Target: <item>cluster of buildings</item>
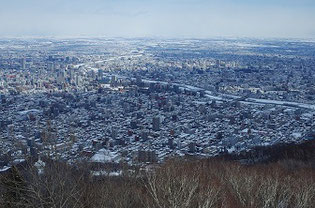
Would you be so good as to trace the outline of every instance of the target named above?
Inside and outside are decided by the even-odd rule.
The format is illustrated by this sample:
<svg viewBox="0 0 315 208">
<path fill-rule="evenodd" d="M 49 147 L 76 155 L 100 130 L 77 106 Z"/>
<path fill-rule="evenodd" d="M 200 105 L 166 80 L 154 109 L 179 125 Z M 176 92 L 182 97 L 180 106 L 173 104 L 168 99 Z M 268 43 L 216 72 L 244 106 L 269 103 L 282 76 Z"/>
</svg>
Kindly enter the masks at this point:
<svg viewBox="0 0 315 208">
<path fill-rule="evenodd" d="M 315 115 L 314 72 L 312 68 L 315 60 L 306 54 L 274 54 L 251 49 L 235 51 L 233 55 L 227 53 L 222 55 L 224 48 L 204 49 L 205 45 L 213 46 L 212 42 L 191 42 L 189 46 L 174 42 L 169 42 L 165 45 L 154 41 L 143 42 L 136 40 L 125 41 L 121 40 L 103 40 L 85 40 L 85 45 L 80 41 L 57 41 L 48 47 L 46 42 L 38 42 L 32 51 L 29 44 L 23 50 L 8 44 L 0 49 L 0 169 L 22 161 L 28 157 L 46 156 L 71 163 L 83 160 L 98 163 L 127 163 L 131 165 L 160 162 L 169 157 L 190 155 L 204 157 L 210 157 L 226 153 L 240 154 L 258 146 L 267 146 L 282 143 L 298 143 L 315 138 Z M 71 49 L 78 44 L 78 50 Z M 201 48 L 197 53 L 196 45 Z"/>
</svg>

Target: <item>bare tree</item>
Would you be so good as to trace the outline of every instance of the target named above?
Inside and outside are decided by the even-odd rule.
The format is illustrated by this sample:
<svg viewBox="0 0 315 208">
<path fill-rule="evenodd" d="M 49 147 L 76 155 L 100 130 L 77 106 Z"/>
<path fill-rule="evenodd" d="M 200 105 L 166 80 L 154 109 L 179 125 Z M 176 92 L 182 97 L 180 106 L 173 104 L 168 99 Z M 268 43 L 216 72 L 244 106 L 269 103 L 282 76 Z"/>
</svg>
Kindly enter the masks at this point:
<svg viewBox="0 0 315 208">
<path fill-rule="evenodd" d="M 147 189 L 152 197 L 154 201 L 154 207 L 164 208 L 168 207 L 177 208 L 186 208 L 190 206 L 196 193 L 198 186 L 198 176 L 195 175 L 189 178 L 189 175 L 180 173 L 174 168 L 164 168 L 162 173 L 160 169 L 158 172 L 152 173 L 147 173 Z"/>
</svg>

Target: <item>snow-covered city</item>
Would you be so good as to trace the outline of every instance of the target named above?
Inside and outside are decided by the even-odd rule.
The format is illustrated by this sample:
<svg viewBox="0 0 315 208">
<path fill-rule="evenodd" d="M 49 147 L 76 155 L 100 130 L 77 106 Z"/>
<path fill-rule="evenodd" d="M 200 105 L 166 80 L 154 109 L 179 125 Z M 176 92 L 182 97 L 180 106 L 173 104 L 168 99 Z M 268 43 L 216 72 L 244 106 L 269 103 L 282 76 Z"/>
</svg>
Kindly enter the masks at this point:
<svg viewBox="0 0 315 208">
<path fill-rule="evenodd" d="M 195 156 L 207 158 L 224 154 L 241 154 L 249 151 L 255 147 L 286 143 L 299 143 L 314 139 L 315 97 L 315 89 L 314 58 L 315 44 L 301 41 L 261 40 L 216 39 L 206 40 L 96 39 L 62 40 L 54 39 L 22 40 L 18 41 L 8 39 L 1 42 L 0 59 L 0 88 L 1 102 L 0 109 L 1 151 L 0 166 L 3 170 L 30 157 L 36 158 L 46 156 L 71 163 L 82 160 L 99 163 L 125 163 L 132 165 L 159 163 L 170 157 Z"/>
</svg>

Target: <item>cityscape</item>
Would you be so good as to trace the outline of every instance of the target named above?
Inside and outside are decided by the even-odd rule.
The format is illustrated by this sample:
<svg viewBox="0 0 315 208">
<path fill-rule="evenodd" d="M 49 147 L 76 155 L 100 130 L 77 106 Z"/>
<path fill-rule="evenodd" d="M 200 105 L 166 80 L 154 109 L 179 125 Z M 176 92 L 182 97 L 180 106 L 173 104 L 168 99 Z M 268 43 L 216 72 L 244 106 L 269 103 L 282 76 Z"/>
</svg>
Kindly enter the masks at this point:
<svg viewBox="0 0 315 208">
<path fill-rule="evenodd" d="M 1 170 L 5 170 L 29 157 L 39 158 L 45 156 L 71 164 L 82 160 L 99 163 L 126 163 L 130 165 L 139 165 L 162 162 L 170 157 L 194 156 L 205 158 L 217 156 L 228 153 L 237 155 L 248 152 L 256 147 L 287 143 L 301 143 L 315 138 L 315 83 L 314 64 L 315 43 L 301 40 L 209 39 L 125 39 L 121 38 L 105 39 L 83 39 L 26 39 L 22 40 L 8 39 L 1 41 L 0 58 L 0 84 Z"/>
<path fill-rule="evenodd" d="M 117 0 L 26 0 L 0 0 L 0 208 L 315 208 L 315 0 L 310 0 Z"/>
</svg>

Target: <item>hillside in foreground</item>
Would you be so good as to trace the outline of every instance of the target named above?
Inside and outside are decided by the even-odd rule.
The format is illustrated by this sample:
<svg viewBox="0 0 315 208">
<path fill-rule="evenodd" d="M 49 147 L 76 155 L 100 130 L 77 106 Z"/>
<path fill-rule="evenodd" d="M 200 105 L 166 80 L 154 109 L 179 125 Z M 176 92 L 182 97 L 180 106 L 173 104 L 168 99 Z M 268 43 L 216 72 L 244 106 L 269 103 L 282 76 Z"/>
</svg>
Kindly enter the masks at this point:
<svg viewBox="0 0 315 208">
<path fill-rule="evenodd" d="M 310 163 L 291 159 L 283 160 L 267 164 L 245 166 L 236 162 L 219 159 L 196 160 L 192 159 L 171 159 L 161 165 L 143 169 L 134 170 L 122 169 L 122 174 L 118 176 L 101 175 L 92 177 L 88 163 L 71 166 L 61 163 L 47 161 L 44 167 L 36 166 L 30 166 L 26 172 L 14 167 L 5 174 L 1 175 L 1 188 L 0 208 L 31 207 L 61 207 L 70 208 L 74 207 L 91 208 L 107 207 L 128 208 L 156 207 L 175 208 L 210 208 L 214 207 L 241 208 L 257 208 L 261 207 L 306 208 L 314 207 L 315 201 L 315 170 Z"/>
</svg>

